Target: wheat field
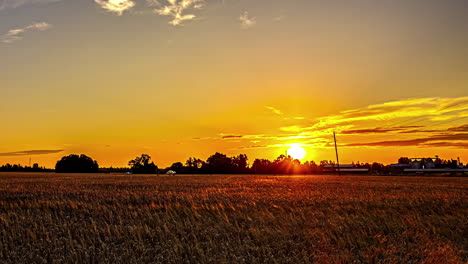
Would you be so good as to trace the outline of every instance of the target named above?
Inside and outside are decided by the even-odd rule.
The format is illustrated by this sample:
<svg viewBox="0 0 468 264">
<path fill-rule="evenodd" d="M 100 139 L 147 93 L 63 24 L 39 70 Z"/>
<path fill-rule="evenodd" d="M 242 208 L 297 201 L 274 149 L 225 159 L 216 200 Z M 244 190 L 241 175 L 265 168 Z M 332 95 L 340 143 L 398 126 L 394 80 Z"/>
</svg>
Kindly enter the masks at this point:
<svg viewBox="0 0 468 264">
<path fill-rule="evenodd" d="M 0 263 L 466 263 L 468 259 L 468 178 L 348 176 L 259 176 L 249 175 L 195 176 L 159 176 L 92 174 L 0 173 Z"/>
</svg>

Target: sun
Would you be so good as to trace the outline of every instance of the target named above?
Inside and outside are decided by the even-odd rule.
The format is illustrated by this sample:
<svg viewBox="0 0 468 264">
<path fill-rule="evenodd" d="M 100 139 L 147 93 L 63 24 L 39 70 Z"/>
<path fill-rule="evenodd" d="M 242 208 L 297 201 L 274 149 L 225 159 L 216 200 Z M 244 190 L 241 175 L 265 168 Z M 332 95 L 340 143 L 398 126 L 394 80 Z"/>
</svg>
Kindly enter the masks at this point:
<svg viewBox="0 0 468 264">
<path fill-rule="evenodd" d="M 298 144 L 294 144 L 288 149 L 287 154 L 293 158 L 294 159 L 302 160 L 305 157 L 306 153 L 305 149 L 303 148 Z"/>
</svg>

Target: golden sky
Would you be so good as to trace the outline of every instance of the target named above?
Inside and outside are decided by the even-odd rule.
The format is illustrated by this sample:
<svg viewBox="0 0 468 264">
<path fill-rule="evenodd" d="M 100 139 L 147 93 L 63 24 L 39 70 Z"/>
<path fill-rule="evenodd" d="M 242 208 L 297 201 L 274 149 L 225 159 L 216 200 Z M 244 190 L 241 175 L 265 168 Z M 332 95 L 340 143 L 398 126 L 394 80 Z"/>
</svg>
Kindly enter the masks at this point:
<svg viewBox="0 0 468 264">
<path fill-rule="evenodd" d="M 62 155 L 83 153 L 97 160 L 101 166 L 125 166 L 129 160 L 143 153 L 150 154 L 160 167 L 194 156 L 205 159 L 216 151 L 230 155 L 247 154 L 251 163 L 256 158 L 276 158 L 294 144 L 301 144 L 307 151 L 306 160 L 334 159 L 332 132 L 336 131 L 342 162 L 363 161 L 396 162 L 399 157 L 439 156 L 446 159 L 459 157 L 466 163 L 468 158 L 468 3 L 463 0 L 289 0 L 140 0 L 97 0 L 91 1 L 51 0 L 0 0 L 0 87 L 1 95 L 0 164 L 36 162 L 51 168 Z"/>
</svg>

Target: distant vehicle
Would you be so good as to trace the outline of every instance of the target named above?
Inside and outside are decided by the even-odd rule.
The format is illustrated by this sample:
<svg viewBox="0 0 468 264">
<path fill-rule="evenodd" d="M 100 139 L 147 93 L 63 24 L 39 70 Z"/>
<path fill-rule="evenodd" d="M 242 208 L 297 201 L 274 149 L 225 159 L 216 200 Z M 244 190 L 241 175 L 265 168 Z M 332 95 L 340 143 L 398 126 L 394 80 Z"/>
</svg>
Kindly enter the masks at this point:
<svg viewBox="0 0 468 264">
<path fill-rule="evenodd" d="M 126 175 L 132 175 L 134 173 L 130 172 L 125 172 Z"/>
<path fill-rule="evenodd" d="M 166 174 L 172 176 L 176 175 L 176 171 L 170 170 L 166 172 Z"/>
</svg>

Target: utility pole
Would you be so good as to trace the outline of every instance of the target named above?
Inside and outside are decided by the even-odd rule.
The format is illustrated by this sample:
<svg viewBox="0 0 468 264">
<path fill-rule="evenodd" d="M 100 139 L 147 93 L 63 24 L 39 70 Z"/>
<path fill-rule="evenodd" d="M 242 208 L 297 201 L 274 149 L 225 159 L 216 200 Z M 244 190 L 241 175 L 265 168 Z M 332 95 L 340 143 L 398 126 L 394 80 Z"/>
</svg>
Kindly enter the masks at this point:
<svg viewBox="0 0 468 264">
<path fill-rule="evenodd" d="M 340 167 L 339 160 L 338 151 L 336 138 L 336 134 L 337 133 L 333 132 L 334 142 L 336 155 L 337 167 L 338 172 L 339 176 L 341 176 Z"/>
</svg>

